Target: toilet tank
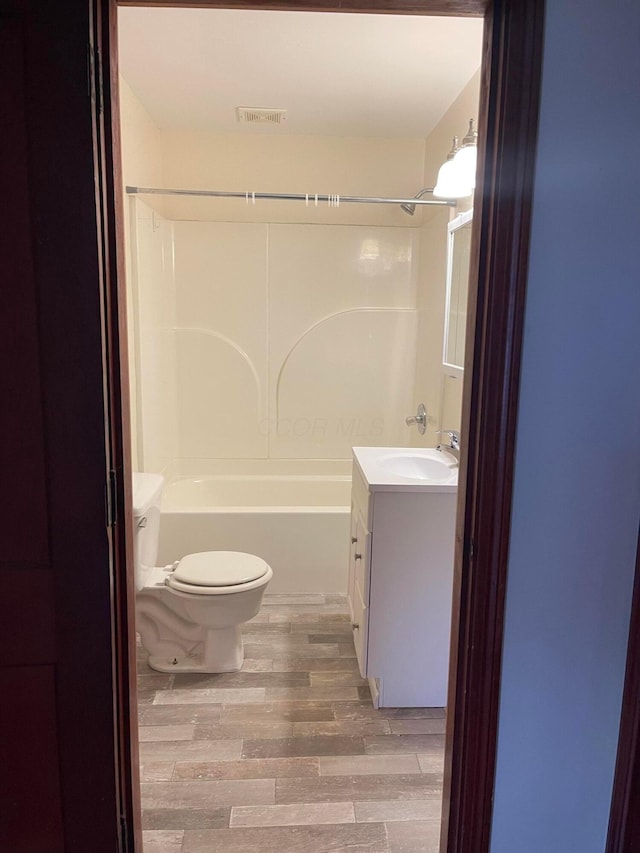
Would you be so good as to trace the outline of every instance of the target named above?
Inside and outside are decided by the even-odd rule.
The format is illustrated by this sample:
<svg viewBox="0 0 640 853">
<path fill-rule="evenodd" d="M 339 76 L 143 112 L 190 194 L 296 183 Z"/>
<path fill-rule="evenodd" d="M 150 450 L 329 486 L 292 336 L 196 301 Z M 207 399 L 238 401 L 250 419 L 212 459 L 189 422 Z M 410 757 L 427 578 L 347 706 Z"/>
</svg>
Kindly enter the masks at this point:
<svg viewBox="0 0 640 853">
<path fill-rule="evenodd" d="M 145 473 L 133 473 L 133 480 L 134 556 L 136 589 L 140 590 L 144 585 L 144 576 L 147 569 L 156 565 L 159 541 L 160 523 L 160 506 L 164 479 L 161 475 Z"/>
</svg>

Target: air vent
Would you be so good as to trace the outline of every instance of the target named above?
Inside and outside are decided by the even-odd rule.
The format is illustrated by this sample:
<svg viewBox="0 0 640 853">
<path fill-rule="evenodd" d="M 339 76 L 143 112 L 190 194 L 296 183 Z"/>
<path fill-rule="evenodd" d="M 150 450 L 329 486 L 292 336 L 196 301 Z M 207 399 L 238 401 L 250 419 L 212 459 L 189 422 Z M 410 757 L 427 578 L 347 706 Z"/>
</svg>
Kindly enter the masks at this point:
<svg viewBox="0 0 640 853">
<path fill-rule="evenodd" d="M 242 107 L 236 107 L 237 120 L 240 122 L 249 123 L 276 124 L 281 124 L 286 122 L 286 110 L 282 109 Z"/>
</svg>

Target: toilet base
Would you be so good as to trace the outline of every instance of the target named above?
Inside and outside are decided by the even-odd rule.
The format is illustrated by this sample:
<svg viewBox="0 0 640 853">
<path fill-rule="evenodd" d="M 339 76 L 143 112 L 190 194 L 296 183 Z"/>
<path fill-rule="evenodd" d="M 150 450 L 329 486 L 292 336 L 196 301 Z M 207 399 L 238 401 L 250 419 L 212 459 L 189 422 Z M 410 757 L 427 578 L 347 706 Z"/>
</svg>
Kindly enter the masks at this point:
<svg viewBox="0 0 640 853">
<path fill-rule="evenodd" d="M 244 652 L 242 636 L 239 626 L 232 626 L 216 629 L 211 628 L 205 629 L 204 641 L 202 645 L 202 654 L 196 654 L 172 658 L 150 655 L 148 659 L 149 666 L 156 671 L 167 673 L 185 672 L 218 673 L 237 671 L 241 669 L 244 659 Z"/>
</svg>

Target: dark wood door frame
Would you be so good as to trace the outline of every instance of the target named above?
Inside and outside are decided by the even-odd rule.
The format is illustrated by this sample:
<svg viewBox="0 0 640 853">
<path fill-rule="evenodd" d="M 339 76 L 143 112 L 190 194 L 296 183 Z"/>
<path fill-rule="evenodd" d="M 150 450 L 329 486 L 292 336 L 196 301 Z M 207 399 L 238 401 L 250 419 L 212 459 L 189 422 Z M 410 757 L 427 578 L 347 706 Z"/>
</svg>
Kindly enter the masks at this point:
<svg viewBox="0 0 640 853">
<path fill-rule="evenodd" d="M 614 780 L 606 853 L 633 853 L 640 849 L 640 536 L 639 532 L 636 560 L 636 565 L 627 655 L 626 669 L 617 757 Z"/>
<path fill-rule="evenodd" d="M 107 0 L 93 0 L 93 48 L 91 60 L 98 101 L 94 106 L 97 203 L 99 215 L 104 282 L 105 346 L 105 391 L 108 401 L 107 433 L 110 440 L 110 488 L 112 492 L 113 518 L 111 541 L 113 565 L 113 601 L 116 727 L 115 736 L 120 760 L 117 769 L 119 805 L 122 817 L 118 840 L 123 850 L 142 850 L 142 829 L 140 795 L 135 620 L 135 588 L 133 572 L 126 569 L 133 566 L 133 535 L 128 352 L 126 328 L 126 301 L 120 295 L 125 278 L 124 221 L 119 212 L 123 210 L 117 63 L 117 8 Z"/>
<path fill-rule="evenodd" d="M 0 849 L 17 853 L 111 853 L 124 848 L 123 818 L 135 813 L 124 789 L 132 786 L 131 766 L 136 751 L 125 709 L 114 706 L 114 697 L 136 700 L 118 649 L 129 649 L 125 631 L 133 627 L 113 601 L 126 574 L 124 525 L 112 522 L 105 498 L 110 471 L 126 465 L 126 432 L 122 431 L 121 391 L 115 379 L 120 353 L 108 292 L 116 293 L 112 266 L 114 206 L 109 197 L 110 170 L 100 90 L 101 7 L 99 0 L 76 0 L 63 6 L 35 0 L 0 0 L 0 155 L 3 212 L 0 398 L 2 402 L 0 466 L 4 497 L 0 521 L 0 569 L 4 606 L 0 629 L 3 694 L 0 704 L 0 789 Z M 116 492 L 127 485 L 121 477 Z M 122 683 L 114 687 L 114 672 Z"/>
<path fill-rule="evenodd" d="M 473 231 L 471 268 L 478 280 L 470 282 L 467 339 L 474 347 L 467 346 L 462 421 L 463 448 L 458 503 L 454 581 L 454 600 L 445 771 L 442 839 L 448 840 L 447 853 L 483 853 L 489 850 L 495 774 L 505 598 L 510 530 L 517 413 L 541 73 L 544 0 L 497 1 L 487 12 L 480 115 L 483 129 L 478 157 L 485 167 L 473 209 L 480 212 L 480 225 Z"/>
<path fill-rule="evenodd" d="M 451 853 L 486 853 L 489 849 L 495 769 L 502 644 L 521 351 L 542 56 L 544 0 L 296 0 L 186 0 L 105 0 L 110 6 L 111 28 L 103 28 L 101 60 L 105 89 L 105 111 L 113 145 L 106 164 L 117 192 L 120 185 L 117 115 L 117 84 L 114 23 L 117 5 L 436 15 L 485 16 L 485 29 L 480 114 L 479 184 L 476 193 L 469 304 L 468 339 L 463 407 L 463 449 L 461 465 L 454 584 L 454 613 L 452 637 L 441 850 Z M 120 201 L 112 194 L 106 198 L 110 257 L 115 258 L 122 250 L 116 235 Z M 112 340 L 125 339 L 121 308 L 118 331 L 117 292 L 113 289 Z M 127 622 L 125 595 L 118 603 L 121 621 Z M 117 463 L 126 471 L 128 462 L 120 458 Z M 134 795 L 129 796 L 129 808 L 134 808 Z M 126 590 L 127 581 L 123 576 L 119 585 Z M 120 420 L 122 434 L 129 428 Z M 122 377 L 120 363 L 115 372 Z"/>
</svg>

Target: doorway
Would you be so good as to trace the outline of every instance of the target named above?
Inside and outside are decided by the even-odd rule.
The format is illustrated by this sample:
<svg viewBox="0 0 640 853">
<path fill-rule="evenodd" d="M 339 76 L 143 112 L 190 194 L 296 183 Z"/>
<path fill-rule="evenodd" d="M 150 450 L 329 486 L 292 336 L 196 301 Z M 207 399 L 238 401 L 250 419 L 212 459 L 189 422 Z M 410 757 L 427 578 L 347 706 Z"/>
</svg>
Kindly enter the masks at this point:
<svg viewBox="0 0 640 853">
<path fill-rule="evenodd" d="M 140 733 L 144 841 L 206 839 L 212 848 L 250 847 L 259 827 L 284 849 L 307 833 L 309 843 L 423 846 L 435 852 L 439 842 L 453 567 L 456 472 L 454 440 L 459 431 L 473 185 L 440 187 L 453 137 L 461 141 L 478 114 L 483 21 L 472 19 L 225 10 L 120 9 L 119 64 L 131 351 L 134 471 L 134 504 L 137 540 L 149 533 L 136 485 L 164 477 L 158 558 L 154 565 L 170 565 L 193 552 L 233 551 L 257 555 L 274 569 L 260 613 L 241 629 L 245 658 L 239 674 L 195 674 L 204 653 L 192 638 L 153 633 L 156 573 L 149 571 L 138 594 Z M 357 469 L 372 455 L 398 464 L 426 463 L 437 469 L 433 480 L 392 474 L 391 480 L 357 480 Z M 417 522 L 386 531 L 381 513 L 389 499 Z M 393 595 L 397 563 L 403 565 L 403 595 Z M 425 423 L 412 424 L 410 414 L 426 403 Z"/>
<path fill-rule="evenodd" d="M 482 226 L 476 232 L 473 255 L 486 275 L 471 299 L 480 333 L 476 335 L 473 352 L 467 352 L 467 363 L 474 373 L 465 395 L 463 431 L 468 426 L 469 446 L 462 465 L 461 478 L 469 470 L 459 501 L 468 511 L 459 514 L 456 591 L 462 606 L 461 617 L 454 625 L 452 662 L 455 682 L 468 678 L 464 702 L 453 688 L 448 740 L 455 748 L 449 751 L 446 784 L 451 820 L 449 830 L 444 824 L 443 837 L 449 837 L 449 849 L 462 849 L 462 836 L 458 836 L 463 810 L 472 807 L 472 814 L 484 830 L 473 843 L 486 843 L 490 797 L 486 782 L 487 770 L 491 771 L 495 732 L 495 683 L 492 691 L 486 673 L 499 667 L 499 637 L 501 614 L 501 595 L 493 583 L 504 567 L 508 530 L 508 506 L 510 466 L 509 430 L 513 431 L 518 348 L 512 346 L 520 334 L 522 289 L 526 267 L 526 254 L 518 256 L 517 277 L 511 277 L 504 266 L 506 256 L 497 250 L 497 239 L 512 237 L 514 227 L 525 241 L 528 227 L 528 190 L 533 160 L 532 141 L 536 115 L 537 88 L 526 87 L 530 109 L 529 122 L 519 126 L 520 142 L 527 154 L 522 162 L 498 161 L 498 167 L 484 170 L 485 183 L 479 194 Z M 533 5 L 522 21 L 511 18 L 508 27 L 499 29 L 490 14 L 487 19 L 484 50 L 494 49 L 497 57 L 509 39 L 520 39 L 525 46 L 531 34 L 539 37 L 540 17 Z M 490 111 L 498 106 L 489 97 L 492 85 L 497 86 L 497 67 L 491 80 L 489 67 L 484 68 L 483 107 L 487 130 L 480 157 L 489 149 L 498 152 L 507 141 L 492 124 Z M 490 632 L 483 623 L 483 645 L 472 644 L 469 633 L 481 629 L 468 618 L 480 604 L 487 605 L 485 594 L 495 606 L 490 615 Z M 483 726 L 488 724 L 489 738 L 478 739 L 467 716 L 474 702 L 484 711 Z M 496 508 L 496 500 L 500 500 L 500 523 L 489 531 L 477 525 L 481 517 Z M 510 86 L 504 86 L 499 96 L 514 110 L 522 94 L 510 79 Z M 510 207 L 509 211 L 494 202 L 508 185 Z M 490 464 L 493 480 L 479 478 L 483 464 Z M 501 330 L 488 346 L 488 334 L 491 323 Z M 475 792 L 473 802 L 460 796 L 465 785 Z M 481 394 L 484 422 L 473 406 Z M 509 383 L 495 383 L 500 369 L 509 376 Z M 502 489 L 489 494 L 489 482 L 502 484 Z M 530 49 L 530 59 L 536 61 L 538 44 Z M 478 569 L 482 554 L 487 574 Z M 515 221 L 511 218 L 516 208 L 522 213 Z M 465 734 L 453 741 L 456 728 Z M 501 276 L 503 291 L 494 287 Z M 492 222 L 495 230 L 491 236 L 487 222 Z M 497 340 L 504 342 L 504 350 L 495 344 Z M 495 289 L 482 288 L 489 281 Z M 502 543 L 496 554 L 495 541 Z"/>
</svg>

